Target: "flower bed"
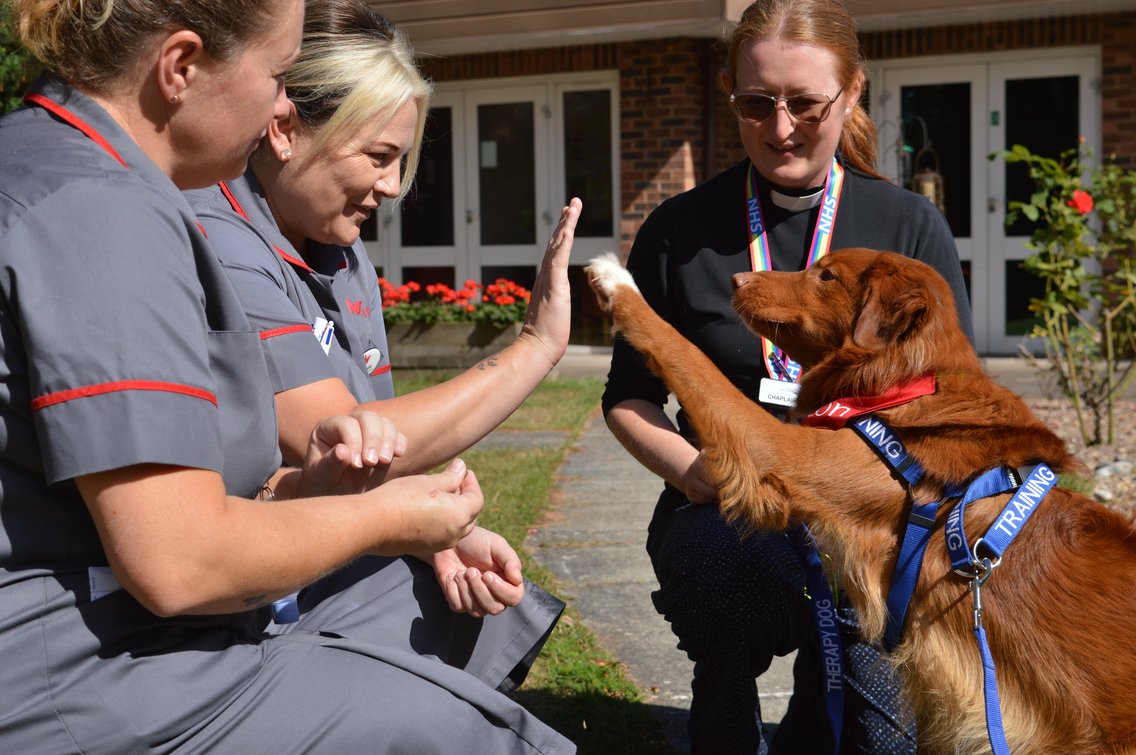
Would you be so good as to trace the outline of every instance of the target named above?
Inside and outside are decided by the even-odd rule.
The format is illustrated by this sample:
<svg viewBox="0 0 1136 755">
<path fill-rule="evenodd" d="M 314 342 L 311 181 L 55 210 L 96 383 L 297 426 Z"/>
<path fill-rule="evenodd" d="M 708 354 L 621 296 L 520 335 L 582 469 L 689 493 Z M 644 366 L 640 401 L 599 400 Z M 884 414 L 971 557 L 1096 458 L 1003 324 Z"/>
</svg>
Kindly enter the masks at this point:
<svg viewBox="0 0 1136 755">
<path fill-rule="evenodd" d="M 476 322 L 502 327 L 524 321 L 530 296 L 528 290 L 512 281 L 501 278 L 490 284 L 484 285 L 468 279 L 461 289 L 454 289 L 443 283 L 435 283 L 424 286 L 413 280 L 397 287 L 380 277 L 379 282 L 382 298 L 383 317 L 386 324 L 405 323 L 432 324 L 442 322 Z"/>
<path fill-rule="evenodd" d="M 526 314 L 530 292 L 512 281 L 501 279 L 485 286 L 474 281 L 466 281 L 462 288 L 456 290 L 443 283 L 424 285 L 412 281 L 397 287 L 380 277 L 384 323 L 387 329 L 392 365 L 396 367 L 430 368 L 468 367 L 508 346 L 515 337 Z"/>
</svg>

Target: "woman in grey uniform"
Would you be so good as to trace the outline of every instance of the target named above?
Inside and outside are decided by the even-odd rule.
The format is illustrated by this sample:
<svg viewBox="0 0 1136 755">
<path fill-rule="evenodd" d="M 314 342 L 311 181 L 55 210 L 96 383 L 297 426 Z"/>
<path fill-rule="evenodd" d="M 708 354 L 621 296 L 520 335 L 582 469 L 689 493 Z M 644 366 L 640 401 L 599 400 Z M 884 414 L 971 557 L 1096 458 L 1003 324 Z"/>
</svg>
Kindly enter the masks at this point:
<svg viewBox="0 0 1136 755">
<path fill-rule="evenodd" d="M 286 74 L 289 111 L 274 121 L 244 176 L 206 190 L 188 192 L 189 200 L 267 349 L 285 459 L 297 463 L 313 424 L 326 414 L 348 413 L 359 404 L 389 417 L 407 438 L 407 453 L 396 458 L 386 449 L 390 477 L 427 470 L 469 447 L 509 415 L 559 360 L 567 346 L 570 308 L 566 270 L 579 203 L 566 207 L 537 279 L 527 325 L 514 344 L 443 385 L 394 398 L 377 278 L 359 239 L 359 226 L 383 201 L 401 198 L 409 187 L 418 160 L 431 89 L 418 70 L 406 36 L 359 0 L 317 0 L 308 2 L 300 60 Z M 430 568 L 413 558 L 393 562 L 388 570 L 389 642 L 405 643 L 412 620 L 425 613 L 436 618 L 424 623 L 446 639 L 436 644 L 420 636 L 414 647 L 466 668 L 493 686 L 519 683 L 563 605 L 536 586 L 522 582 L 515 552 L 504 561 L 470 560 L 457 551 L 434 554 Z M 450 655 L 445 648 L 476 632 L 475 654 Z M 447 622 L 439 611 L 449 598 L 449 608 L 477 616 L 500 614 L 475 623 L 460 615 Z M 485 654 L 495 659 L 490 676 L 480 671 Z"/>
<path fill-rule="evenodd" d="M 93 2 L 10 0 L 21 39 L 52 71 L 28 95 L 28 106 L 0 120 L 0 543 L 0 752 L 571 752 L 573 745 L 470 674 L 367 638 L 369 563 L 372 555 L 423 554 L 452 547 L 469 534 L 483 499 L 475 478 L 459 461 L 441 474 L 401 477 L 364 494 L 292 499 L 310 483 L 297 469 L 280 473 L 268 369 L 260 342 L 180 191 L 239 175 L 272 114 L 283 109 L 282 75 L 297 56 L 302 22 L 301 0 L 145 0 Z M 273 625 L 269 603 L 350 563 L 352 580 L 337 572 L 299 622 Z M 279 501 L 254 500 L 267 481 Z"/>
</svg>

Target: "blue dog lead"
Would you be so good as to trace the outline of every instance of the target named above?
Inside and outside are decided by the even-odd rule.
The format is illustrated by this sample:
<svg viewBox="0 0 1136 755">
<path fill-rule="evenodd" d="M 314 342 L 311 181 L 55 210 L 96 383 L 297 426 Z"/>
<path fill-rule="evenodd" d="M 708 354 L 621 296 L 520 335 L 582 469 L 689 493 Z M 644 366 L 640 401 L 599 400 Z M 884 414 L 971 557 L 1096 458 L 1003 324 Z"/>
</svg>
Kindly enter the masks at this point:
<svg viewBox="0 0 1136 755">
<path fill-rule="evenodd" d="M 985 708 L 988 734 L 994 755 L 1009 755 L 1009 747 L 1003 730 L 995 669 L 982 622 L 981 590 L 1001 561 L 1004 552 L 1036 509 L 1041 501 L 1056 484 L 1057 476 L 1045 464 L 1039 464 L 1028 475 L 982 538 L 969 549 L 963 525 L 966 505 L 970 502 L 1003 491 L 995 489 L 1007 482 L 1006 477 L 1013 478 L 1014 470 L 1000 468 L 986 473 L 968 488 L 967 494 L 947 518 L 946 543 L 955 573 L 970 580 L 974 602 L 974 629 L 983 667 Z M 990 554 L 980 556 L 980 549 Z"/>
<path fill-rule="evenodd" d="M 837 620 L 836 603 L 823 568 L 816 542 L 806 525 L 800 524 L 789 529 L 786 533 L 804 568 L 807 588 L 811 598 L 812 612 L 818 635 L 823 662 L 824 694 L 826 710 L 834 735 L 834 753 L 839 754 L 842 730 L 845 685 L 843 659 L 843 648 Z"/>
</svg>

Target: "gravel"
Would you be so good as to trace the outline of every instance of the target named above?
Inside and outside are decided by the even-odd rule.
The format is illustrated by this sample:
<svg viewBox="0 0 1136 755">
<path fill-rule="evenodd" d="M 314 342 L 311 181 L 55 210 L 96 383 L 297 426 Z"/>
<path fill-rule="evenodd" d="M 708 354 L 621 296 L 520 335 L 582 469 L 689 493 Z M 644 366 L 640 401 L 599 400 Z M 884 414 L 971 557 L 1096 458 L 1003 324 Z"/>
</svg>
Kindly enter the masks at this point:
<svg viewBox="0 0 1136 755">
<path fill-rule="evenodd" d="M 1124 513 L 1136 516 L 1136 401 L 1119 401 L 1114 406 L 1114 442 L 1085 447 L 1071 402 L 1063 399 L 1025 399 L 1027 403 L 1037 416 L 1054 430 L 1094 476 L 1091 494 L 1102 503 Z M 1091 423 L 1091 415 L 1086 415 L 1086 421 Z"/>
</svg>

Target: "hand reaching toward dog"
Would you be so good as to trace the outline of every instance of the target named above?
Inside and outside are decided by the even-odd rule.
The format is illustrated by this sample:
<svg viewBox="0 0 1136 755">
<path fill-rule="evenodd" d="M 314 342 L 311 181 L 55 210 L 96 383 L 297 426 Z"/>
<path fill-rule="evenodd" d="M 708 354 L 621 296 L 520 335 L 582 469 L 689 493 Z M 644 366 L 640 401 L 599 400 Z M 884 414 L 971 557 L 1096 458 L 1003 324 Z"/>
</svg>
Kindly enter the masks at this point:
<svg viewBox="0 0 1136 755">
<path fill-rule="evenodd" d="M 348 415 L 330 417 L 320 421 L 312 431 L 302 471 L 302 496 L 309 497 L 325 495 L 358 493 L 382 482 L 392 460 L 406 452 L 407 441 L 404 435 L 396 429 L 392 421 L 371 411 L 361 410 Z"/>
<path fill-rule="evenodd" d="M 498 534 L 480 527 L 475 528 L 454 547 L 434 554 L 431 562 L 451 610 L 457 613 L 466 613 L 477 618 L 501 613 L 508 607 L 518 605 L 524 595 L 524 589 L 520 558 L 506 540 Z"/>
<path fill-rule="evenodd" d="M 696 504 L 717 504 L 719 499 L 718 487 L 709 479 L 705 464 L 705 451 L 699 451 L 698 455 L 684 473 L 682 479 L 682 490 L 687 499 Z"/>
<path fill-rule="evenodd" d="M 577 198 L 573 198 L 562 210 L 558 224 L 549 240 L 538 274 L 531 291 L 530 299 L 520 337 L 533 338 L 547 355 L 553 364 L 557 363 L 567 349 L 570 327 L 571 297 L 567 273 L 576 225 L 582 210 L 582 202 Z"/>
</svg>

